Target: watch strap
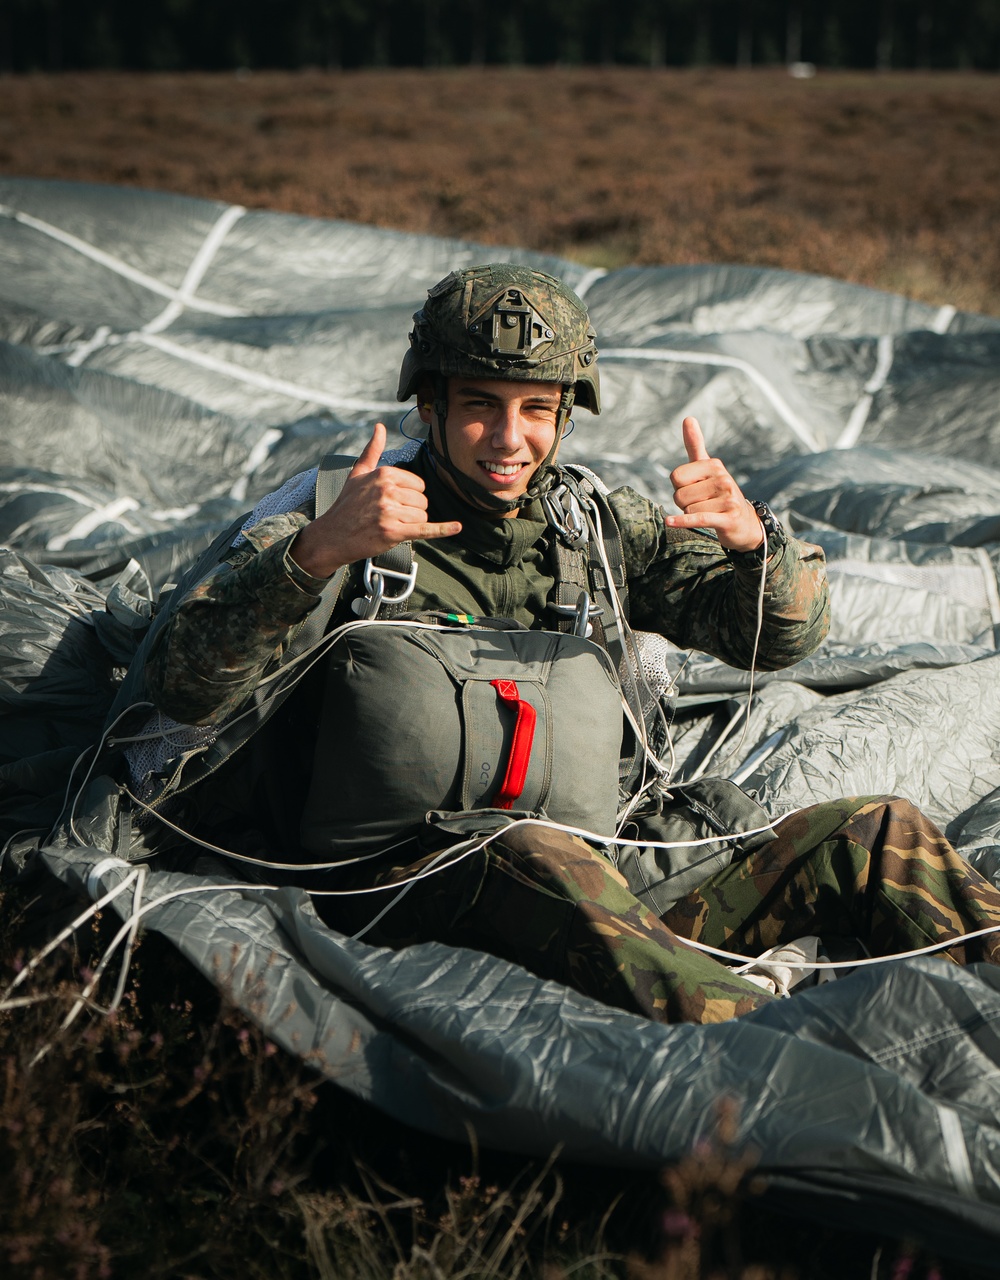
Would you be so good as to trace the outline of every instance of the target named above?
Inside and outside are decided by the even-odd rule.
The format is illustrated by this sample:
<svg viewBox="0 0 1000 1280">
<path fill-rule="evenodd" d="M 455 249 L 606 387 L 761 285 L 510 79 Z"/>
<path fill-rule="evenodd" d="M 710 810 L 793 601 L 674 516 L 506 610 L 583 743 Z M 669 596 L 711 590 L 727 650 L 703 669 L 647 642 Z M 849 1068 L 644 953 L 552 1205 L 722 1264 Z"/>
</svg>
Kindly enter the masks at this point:
<svg viewBox="0 0 1000 1280">
<path fill-rule="evenodd" d="M 748 499 L 759 519 L 764 530 L 765 540 L 759 547 L 749 551 L 739 551 L 727 550 L 727 556 L 735 563 L 758 568 L 766 558 L 770 558 L 787 543 L 787 535 L 781 523 L 767 503 L 761 500 Z"/>
</svg>

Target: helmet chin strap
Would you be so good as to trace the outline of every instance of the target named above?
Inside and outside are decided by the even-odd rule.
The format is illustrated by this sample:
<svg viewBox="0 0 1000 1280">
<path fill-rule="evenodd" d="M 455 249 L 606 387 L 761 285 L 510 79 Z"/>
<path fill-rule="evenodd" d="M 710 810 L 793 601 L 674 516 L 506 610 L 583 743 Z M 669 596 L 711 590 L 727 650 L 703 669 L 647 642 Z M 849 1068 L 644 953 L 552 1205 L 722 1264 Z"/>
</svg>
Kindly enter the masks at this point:
<svg viewBox="0 0 1000 1280">
<path fill-rule="evenodd" d="M 535 500 L 551 488 L 556 478 L 552 464 L 574 403 L 574 386 L 563 386 L 556 418 L 556 428 L 552 445 L 546 456 L 536 470 L 531 482 L 523 495 L 514 499 L 506 499 L 488 490 L 457 469 L 450 458 L 446 428 L 448 406 L 447 378 L 437 373 L 434 380 L 434 410 L 439 430 L 441 449 L 435 443 L 433 430 L 428 432 L 426 444 L 435 463 L 446 470 L 463 496 L 473 505 L 493 515 L 506 516 Z"/>
</svg>

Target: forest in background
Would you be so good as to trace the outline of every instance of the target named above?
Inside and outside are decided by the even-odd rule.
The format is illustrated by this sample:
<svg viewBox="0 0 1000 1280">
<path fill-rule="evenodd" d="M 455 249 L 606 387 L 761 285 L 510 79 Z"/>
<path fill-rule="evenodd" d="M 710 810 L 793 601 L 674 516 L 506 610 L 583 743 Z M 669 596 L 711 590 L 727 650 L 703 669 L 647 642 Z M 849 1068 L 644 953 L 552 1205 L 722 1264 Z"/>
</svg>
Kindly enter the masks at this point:
<svg viewBox="0 0 1000 1280">
<path fill-rule="evenodd" d="M 529 0 L 353 0 L 142 0 L 0 0 L 0 73 L 80 69 L 183 70 L 266 68 L 484 65 L 617 64 L 657 66 L 793 64 L 804 61 L 826 67 L 1000 70 L 1000 0 Z"/>
</svg>

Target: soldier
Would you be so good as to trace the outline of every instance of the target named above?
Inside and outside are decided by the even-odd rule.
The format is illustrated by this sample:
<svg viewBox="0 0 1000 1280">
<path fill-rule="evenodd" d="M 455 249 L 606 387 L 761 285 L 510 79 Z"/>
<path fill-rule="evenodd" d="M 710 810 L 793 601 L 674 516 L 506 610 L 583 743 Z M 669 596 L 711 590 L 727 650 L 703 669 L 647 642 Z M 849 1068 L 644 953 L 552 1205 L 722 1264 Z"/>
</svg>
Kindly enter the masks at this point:
<svg viewBox="0 0 1000 1280">
<path fill-rule="evenodd" d="M 693 417 L 683 422 L 687 458 L 671 475 L 677 511 L 670 514 L 626 487 L 609 494 L 584 471 L 560 466 L 556 456 L 574 403 L 600 411 L 596 342 L 584 304 L 566 286 L 541 272 L 498 263 L 450 274 L 416 314 L 397 394 L 401 402 L 415 395 L 428 436 L 417 453 L 396 465 L 381 465 L 386 429 L 380 423 L 326 510 L 312 496 L 248 525 L 237 545 L 174 606 L 156 635 L 145 670 L 151 697 L 162 712 L 186 725 L 229 726 L 287 660 L 294 635 L 325 598 L 328 635 L 352 619 L 352 600 L 374 617 L 386 581 L 417 567 L 405 607 L 411 614 L 508 619 L 534 632 L 592 632 L 620 671 L 633 724 L 642 714 L 630 624 L 743 668 L 781 669 L 814 651 L 828 631 L 828 593 L 821 549 L 794 540 L 763 504 L 749 502 L 720 460 L 711 456 Z M 490 807 L 513 807 L 502 784 L 493 783 L 467 814 L 470 822 L 400 823 L 397 840 L 379 857 L 328 837 L 349 799 L 352 751 L 363 751 L 349 733 L 389 712 L 364 705 L 349 732 L 327 708 L 346 676 L 344 663 L 318 664 L 248 747 L 242 747 L 216 776 L 212 800 L 200 806 L 217 827 L 230 831 L 251 810 L 265 846 L 313 868 L 322 850 L 340 867 L 318 877 L 305 869 L 296 877 L 337 891 L 314 900 L 337 928 L 360 929 L 369 940 L 396 947 L 421 939 L 485 949 L 606 1002 L 663 1021 L 719 1021 L 752 1010 L 772 996 L 684 940 L 750 956 L 806 935 L 855 939 L 871 954 L 889 954 L 956 937 L 1000 921 L 1000 893 L 961 860 L 942 835 L 909 803 L 884 796 L 824 802 L 760 830 L 768 819 L 730 783 L 708 784 L 696 805 L 708 825 L 691 822 L 690 790 L 648 785 L 650 754 L 645 728 L 637 726 L 641 749 L 622 768 L 625 830 L 633 844 L 588 839 L 543 822 L 483 827 Z M 685 853 L 655 847 L 680 829 L 698 834 L 750 833 L 715 845 L 707 864 L 704 844 Z M 993 937 L 956 945 L 946 953 L 956 962 L 1000 959 L 1000 943 Z M 391 668 L 378 671 L 377 689 L 400 699 L 419 697 Z M 456 861 L 441 855 L 452 839 L 488 831 Z M 402 572 L 380 558 L 407 547 Z M 434 795 L 415 794 L 418 812 L 436 808 Z M 618 759 L 598 763 L 610 777 Z"/>
</svg>

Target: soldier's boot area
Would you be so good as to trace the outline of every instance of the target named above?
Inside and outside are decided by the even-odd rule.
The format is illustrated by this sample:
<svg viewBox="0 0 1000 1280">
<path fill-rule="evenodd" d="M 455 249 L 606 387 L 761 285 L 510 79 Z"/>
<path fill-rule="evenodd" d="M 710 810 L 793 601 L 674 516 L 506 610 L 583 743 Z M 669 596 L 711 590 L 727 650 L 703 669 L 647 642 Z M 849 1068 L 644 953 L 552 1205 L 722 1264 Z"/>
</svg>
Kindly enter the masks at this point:
<svg viewBox="0 0 1000 1280">
<path fill-rule="evenodd" d="M 938 828 L 907 800 L 884 796 L 849 798 L 813 806 L 776 824 L 778 838 L 719 872 L 672 908 L 663 919 L 677 934 L 748 955 L 811 933 L 826 939 L 859 939 L 872 955 L 888 955 L 917 948 L 1000 923 L 1000 893 L 958 855 Z M 982 960 L 1000 964 L 1000 933 L 941 952 L 962 964 Z"/>
<path fill-rule="evenodd" d="M 557 981 L 603 1002 L 663 1022 L 715 1022 L 741 1015 L 774 998 L 769 993 L 677 939 L 658 917 L 636 900 L 611 862 L 578 838 L 543 827 L 520 827 L 490 844 L 488 850 L 411 885 L 398 904 L 364 934 L 364 940 L 393 947 L 431 940 L 473 948 L 516 962 L 538 976 Z M 382 892 L 355 899 L 317 899 L 317 904 L 336 927 L 352 929 L 387 905 Z M 415 864 L 394 868 L 379 878 L 386 887 L 407 880 L 434 860 L 428 857 Z"/>
</svg>

